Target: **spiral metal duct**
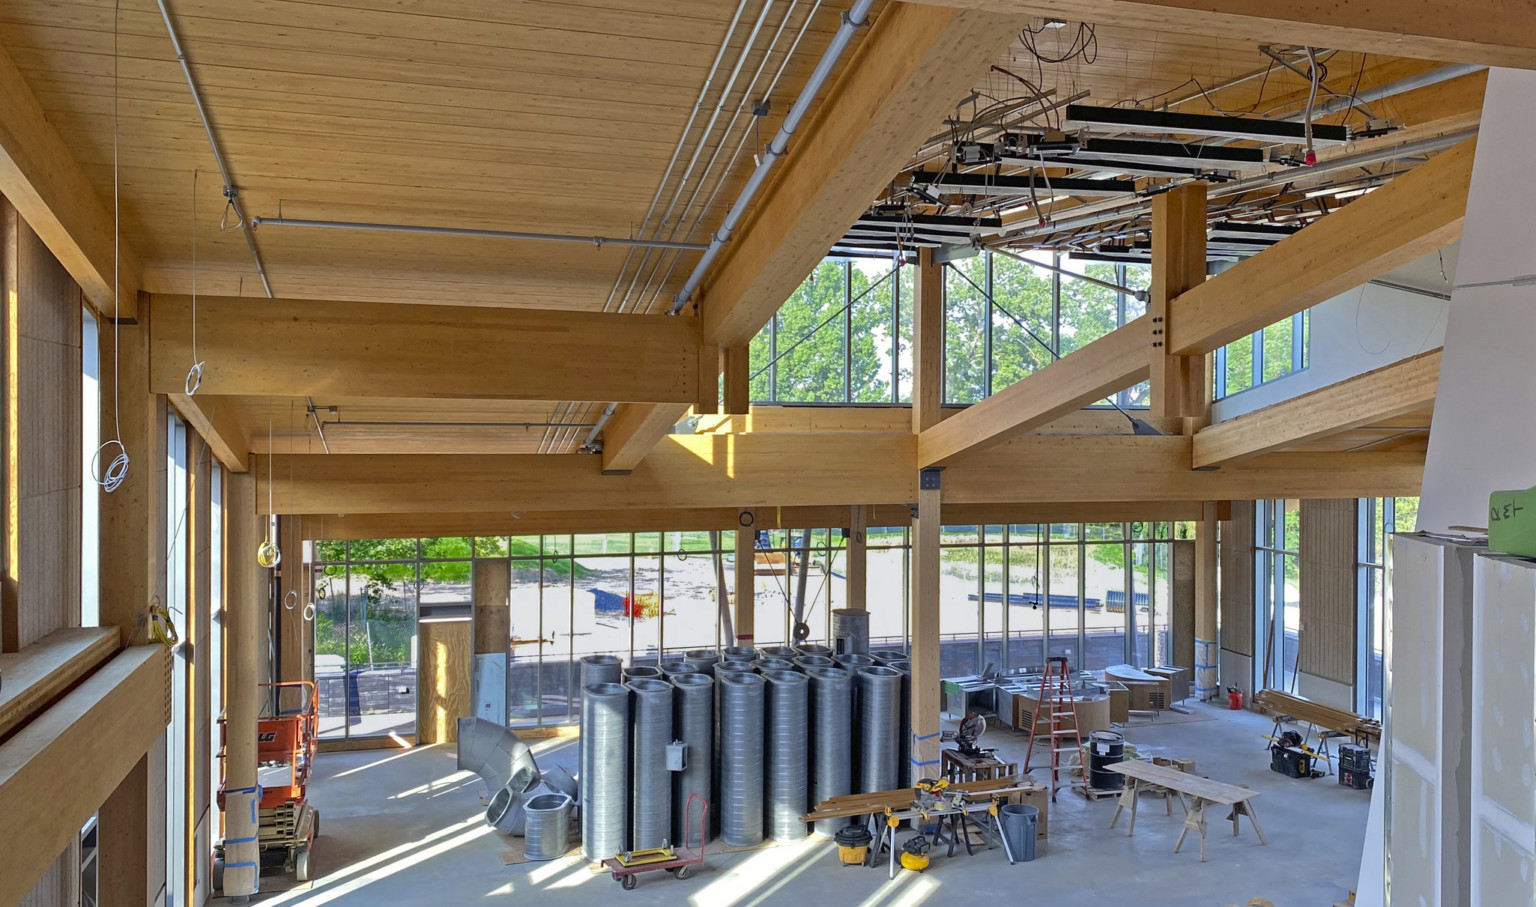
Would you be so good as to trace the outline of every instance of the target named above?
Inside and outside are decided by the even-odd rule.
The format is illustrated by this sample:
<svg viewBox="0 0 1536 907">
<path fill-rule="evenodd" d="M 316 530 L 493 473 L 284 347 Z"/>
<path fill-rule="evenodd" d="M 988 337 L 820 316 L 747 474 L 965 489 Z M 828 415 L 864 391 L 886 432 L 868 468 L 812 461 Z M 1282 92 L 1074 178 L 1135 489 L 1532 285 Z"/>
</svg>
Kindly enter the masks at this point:
<svg viewBox="0 0 1536 907">
<path fill-rule="evenodd" d="M 834 654 L 832 649 L 828 646 L 816 644 L 804 644 L 794 647 L 800 656 L 817 656 L 830 657 Z"/>
<path fill-rule="evenodd" d="M 595 684 L 618 684 L 622 682 L 622 662 L 618 657 L 609 655 L 591 655 L 580 658 L 580 667 L 578 695 L 583 701 L 578 704 L 579 714 L 584 717 L 585 713 L 584 702 L 586 687 Z M 578 783 L 582 780 L 583 755 L 587 736 L 584 732 L 578 738 Z"/>
<path fill-rule="evenodd" d="M 717 675 L 724 673 L 756 673 L 757 669 L 754 663 L 749 660 L 723 660 L 715 665 Z"/>
<path fill-rule="evenodd" d="M 665 681 L 649 678 L 634 678 L 627 685 L 633 694 L 633 757 L 631 825 L 632 847 L 639 850 L 660 847 L 671 840 L 672 828 L 671 814 L 672 792 L 671 774 L 666 767 L 666 746 L 673 738 L 673 686 Z"/>
<path fill-rule="evenodd" d="M 836 667 L 836 663 L 830 657 L 814 655 L 803 655 L 795 658 L 794 663 L 797 669 L 805 671 L 811 668 L 819 667 L 826 668 Z"/>
<path fill-rule="evenodd" d="M 662 662 L 659 667 L 663 677 L 669 679 L 677 675 L 691 673 L 697 673 L 694 669 L 692 664 L 682 660 Z"/>
<path fill-rule="evenodd" d="M 689 847 L 699 847 L 699 808 L 696 804 L 693 817 L 686 815 L 689 795 L 696 793 L 706 801 L 711 801 L 714 766 L 715 700 L 713 678 L 701 673 L 687 673 L 672 676 L 675 736 L 686 745 L 686 770 L 673 773 L 672 840 Z M 703 836 L 706 844 L 709 838 L 709 829 L 705 826 Z"/>
<path fill-rule="evenodd" d="M 861 609 L 836 609 L 831 612 L 831 631 L 834 650 L 840 654 L 847 653 L 869 655 L 869 612 Z"/>
<path fill-rule="evenodd" d="M 719 656 L 713 649 L 695 649 L 684 652 L 683 660 L 687 662 L 694 667 L 694 672 L 712 675 Z"/>
<path fill-rule="evenodd" d="M 771 670 L 763 673 L 767 683 L 765 710 L 765 794 L 766 834 L 775 841 L 796 841 L 806 837 L 807 827 L 800 817 L 807 812 L 809 792 L 808 739 L 808 678 L 792 670 Z"/>
<path fill-rule="evenodd" d="M 855 672 L 859 669 L 865 667 L 876 666 L 877 662 L 871 656 L 854 653 L 834 655 L 833 660 L 840 666 Z"/>
<path fill-rule="evenodd" d="M 626 792 L 629 769 L 629 712 L 630 690 L 618 683 L 598 683 L 583 687 L 582 716 L 582 737 L 586 744 L 581 753 L 581 828 L 583 855 L 590 862 L 609 858 L 627 849 L 626 820 L 628 806 Z"/>
<path fill-rule="evenodd" d="M 663 677 L 663 673 L 659 667 L 648 665 L 633 665 L 623 674 L 626 681 L 638 679 L 659 679 Z"/>
<path fill-rule="evenodd" d="M 792 660 L 798 653 L 796 649 L 791 646 L 767 646 L 759 649 L 759 656 L 763 658 L 775 658 L 788 660 Z"/>
<path fill-rule="evenodd" d="M 896 662 L 909 661 L 909 656 L 903 652 L 896 650 L 877 650 L 869 653 L 871 657 L 875 659 L 878 664 L 887 665 Z"/>
<path fill-rule="evenodd" d="M 735 646 L 723 648 L 721 655 L 721 661 L 750 661 L 756 658 L 758 653 L 756 649 L 751 647 Z"/>
<path fill-rule="evenodd" d="M 902 674 L 901 683 L 901 693 L 898 720 L 898 787 L 909 787 L 913 784 L 911 757 L 911 704 L 911 671 L 910 662 L 902 660 L 888 662 L 886 666 L 897 670 Z"/>
<path fill-rule="evenodd" d="M 813 806 L 831 797 L 849 794 L 853 788 L 852 755 L 852 676 L 842 669 L 826 666 L 812 666 L 805 669 L 809 684 L 810 740 L 810 789 L 809 804 Z M 846 818 L 816 822 L 817 834 L 832 835 L 847 824 Z"/>
<path fill-rule="evenodd" d="M 534 797 L 526 806 L 524 853 L 529 860 L 544 861 L 561 858 L 569 849 L 569 826 L 571 798 L 564 793 L 550 793 Z"/>
<path fill-rule="evenodd" d="M 874 792 L 896 789 L 899 783 L 897 752 L 898 746 L 901 673 L 894 668 L 879 666 L 864 666 L 857 670 L 859 721 L 858 783 L 860 792 Z"/>
<path fill-rule="evenodd" d="M 764 780 L 764 680 L 761 675 L 736 672 L 723 672 L 716 678 L 720 688 L 720 725 L 719 748 L 721 816 L 721 839 L 734 846 L 752 846 L 762 842 L 764 835 L 763 806 Z"/>
<path fill-rule="evenodd" d="M 773 671 L 793 670 L 795 666 L 792 660 L 774 657 L 760 657 L 753 663 L 759 673 L 766 673 Z"/>
</svg>

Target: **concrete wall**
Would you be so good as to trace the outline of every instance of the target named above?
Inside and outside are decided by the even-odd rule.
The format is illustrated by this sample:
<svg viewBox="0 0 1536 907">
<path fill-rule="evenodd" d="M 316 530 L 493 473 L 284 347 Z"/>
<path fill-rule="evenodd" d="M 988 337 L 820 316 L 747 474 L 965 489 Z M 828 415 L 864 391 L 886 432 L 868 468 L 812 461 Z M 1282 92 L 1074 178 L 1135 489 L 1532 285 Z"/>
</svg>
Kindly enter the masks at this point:
<svg viewBox="0 0 1536 907">
<path fill-rule="evenodd" d="M 1212 420 L 1220 421 L 1262 408 L 1401 360 L 1443 345 L 1449 301 L 1373 284 L 1367 284 L 1315 305 L 1311 311 L 1309 364 L 1308 368 L 1218 400 L 1212 405 Z M 1449 295 L 1456 273 L 1458 248 L 1453 246 L 1382 276 L 1384 281 Z M 1442 256 L 1446 279 L 1441 279 Z"/>
</svg>

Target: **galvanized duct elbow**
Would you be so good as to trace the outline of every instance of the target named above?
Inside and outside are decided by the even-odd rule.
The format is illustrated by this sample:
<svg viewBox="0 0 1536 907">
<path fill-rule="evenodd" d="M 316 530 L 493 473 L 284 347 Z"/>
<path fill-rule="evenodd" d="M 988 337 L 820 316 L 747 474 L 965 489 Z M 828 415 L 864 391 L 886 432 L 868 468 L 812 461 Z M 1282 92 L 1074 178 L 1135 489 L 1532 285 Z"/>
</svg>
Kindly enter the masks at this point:
<svg viewBox="0 0 1536 907">
<path fill-rule="evenodd" d="M 457 769 L 473 772 L 481 777 L 487 785 L 487 793 L 492 796 L 509 785 L 516 776 L 519 780 L 523 789 L 538 778 L 538 769 L 530 748 L 511 729 L 497 723 L 474 717 L 464 717 L 457 720 Z"/>
</svg>

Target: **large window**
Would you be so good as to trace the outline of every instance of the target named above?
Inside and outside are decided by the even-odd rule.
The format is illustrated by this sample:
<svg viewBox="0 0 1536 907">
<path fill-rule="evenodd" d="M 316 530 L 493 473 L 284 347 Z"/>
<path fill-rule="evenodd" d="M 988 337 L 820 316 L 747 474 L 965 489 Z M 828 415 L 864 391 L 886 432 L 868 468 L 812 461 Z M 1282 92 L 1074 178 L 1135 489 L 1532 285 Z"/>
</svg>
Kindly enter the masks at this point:
<svg viewBox="0 0 1536 907">
<path fill-rule="evenodd" d="M 1300 635 L 1299 597 L 1299 557 L 1300 515 L 1299 500 L 1261 500 L 1256 503 L 1256 566 L 1255 575 L 1259 636 L 1258 643 L 1263 654 L 1261 684 L 1267 688 L 1295 692 L 1297 651 Z"/>
<path fill-rule="evenodd" d="M 1049 252 L 1031 252 L 1019 257 L 986 252 L 944 265 L 944 402 L 951 404 L 974 403 L 1144 314 L 1146 303 L 1136 295 L 1151 284 L 1147 266 L 1080 262 Z M 884 261 L 825 259 L 797 289 L 750 344 L 751 399 L 764 403 L 898 403 L 911 401 L 913 268 Z M 1146 406 L 1146 383 L 1118 393 L 1112 402 L 1124 407 Z M 1055 269 L 1065 266 L 1082 277 L 1064 275 Z"/>
<path fill-rule="evenodd" d="M 1386 612 L 1390 604 L 1390 563 L 1391 535 L 1398 531 L 1412 531 L 1417 520 L 1418 498 L 1365 498 L 1358 501 L 1357 583 L 1358 627 L 1357 634 L 1359 649 L 1357 656 L 1356 706 L 1367 717 L 1382 718 Z"/>
<path fill-rule="evenodd" d="M 1310 330 L 1310 310 L 1299 313 L 1216 350 L 1212 375 L 1214 398 L 1220 399 L 1263 384 L 1307 368 L 1309 363 Z"/>
</svg>

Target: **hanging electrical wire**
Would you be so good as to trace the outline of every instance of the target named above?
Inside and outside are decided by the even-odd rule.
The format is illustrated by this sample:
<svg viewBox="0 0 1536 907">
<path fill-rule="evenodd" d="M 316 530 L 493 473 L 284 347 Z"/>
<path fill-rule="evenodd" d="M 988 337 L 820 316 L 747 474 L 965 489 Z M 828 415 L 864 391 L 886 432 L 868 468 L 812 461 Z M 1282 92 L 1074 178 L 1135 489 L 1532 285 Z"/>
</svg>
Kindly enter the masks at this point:
<svg viewBox="0 0 1536 907">
<path fill-rule="evenodd" d="M 268 460 L 267 477 L 269 503 L 266 513 L 267 528 L 265 532 L 266 536 L 258 546 L 256 557 L 258 565 L 264 568 L 276 567 L 281 561 L 281 551 L 272 539 L 273 509 L 273 483 L 272 420 L 269 414 Z"/>
<path fill-rule="evenodd" d="M 194 169 L 192 193 L 192 279 L 191 324 L 191 356 L 193 363 L 186 376 L 184 389 L 187 396 L 193 396 L 200 387 L 203 377 L 204 362 L 197 357 L 197 250 L 197 186 L 199 170 Z"/>
<path fill-rule="evenodd" d="M 121 292 L 120 277 L 121 242 L 120 238 L 119 161 L 119 24 L 121 0 L 117 0 L 114 6 L 113 39 L 113 208 L 114 227 L 113 246 L 113 352 L 114 437 L 101 443 L 92 459 L 92 473 L 95 480 L 105 493 L 115 492 L 124 482 L 130 469 L 130 458 L 122 439 L 120 423 L 120 380 L 121 370 L 119 337 L 121 320 L 119 313 Z M 98 346 L 98 374 L 100 373 Z"/>
<path fill-rule="evenodd" d="M 1316 165 L 1317 157 L 1313 144 L 1313 115 L 1319 85 L 1321 81 L 1319 67 L 1315 51 L 1312 47 L 1308 46 L 1305 50 L 1309 65 L 1308 74 L 1310 81 L 1310 87 L 1304 120 L 1305 154 L 1304 162 L 1308 166 Z"/>
</svg>

